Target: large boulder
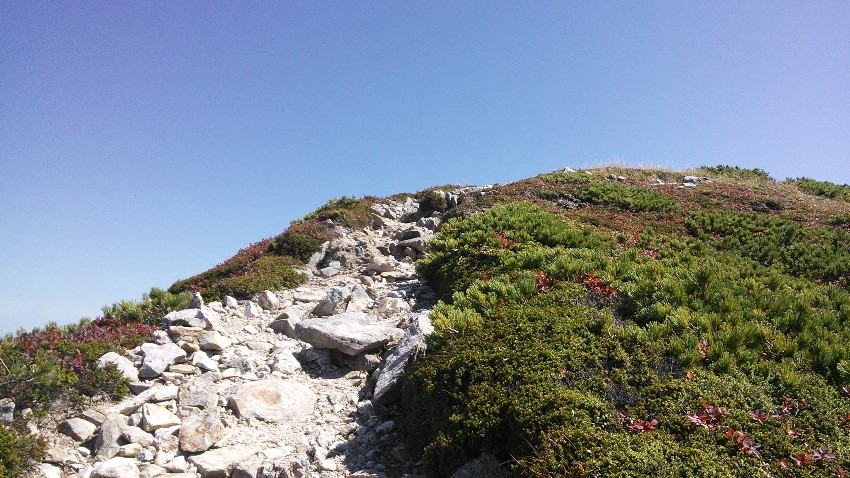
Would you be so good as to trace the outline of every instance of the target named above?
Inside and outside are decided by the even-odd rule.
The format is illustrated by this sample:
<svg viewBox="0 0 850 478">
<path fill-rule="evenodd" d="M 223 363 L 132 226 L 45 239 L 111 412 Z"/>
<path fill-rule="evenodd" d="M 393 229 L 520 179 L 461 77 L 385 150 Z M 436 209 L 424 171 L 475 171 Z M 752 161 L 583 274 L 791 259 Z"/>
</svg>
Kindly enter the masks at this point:
<svg viewBox="0 0 850 478">
<path fill-rule="evenodd" d="M 101 424 L 99 434 L 95 443 L 96 457 L 100 459 L 109 459 L 115 456 L 119 450 L 119 441 L 122 437 L 123 428 L 127 425 L 127 417 L 123 415 L 115 413 L 107 416 L 105 421 Z"/>
<path fill-rule="evenodd" d="M 237 416 L 241 418 L 255 418 L 269 422 L 284 422 L 307 416 L 313 412 L 317 398 L 311 389 L 304 384 L 273 379 L 246 383 L 238 387 L 229 399 L 230 405 Z"/>
<path fill-rule="evenodd" d="M 199 455 L 193 456 L 189 458 L 189 462 L 196 466 L 198 472 L 204 478 L 229 478 L 233 469 L 238 463 L 247 461 L 259 452 L 258 446 L 244 444 L 219 448 L 207 451 Z"/>
<path fill-rule="evenodd" d="M 355 355 L 368 351 L 375 350 L 392 341 L 400 339 L 404 334 L 404 330 L 378 322 L 365 313 L 359 312 L 347 312 L 324 318 L 308 319 L 295 324 L 295 334 L 298 339 L 319 348 L 325 348 L 336 349 L 349 355 Z"/>
<path fill-rule="evenodd" d="M 177 345 L 173 343 L 168 343 L 163 345 L 153 347 L 145 353 L 142 365 L 139 371 L 139 376 L 143 378 L 154 378 L 160 376 L 170 365 L 186 361 L 186 352 Z"/>
<path fill-rule="evenodd" d="M 180 447 L 183 451 L 190 452 L 203 452 L 209 449 L 224 436 L 224 427 L 221 421 L 214 413 L 208 412 L 197 413 L 184 419 L 178 435 Z"/>
<path fill-rule="evenodd" d="M 139 380 L 138 371 L 131 360 L 114 352 L 108 352 L 100 357 L 98 360 L 98 368 L 104 368 L 110 364 L 114 365 L 130 382 L 135 382 Z"/>
<path fill-rule="evenodd" d="M 374 405 L 380 407 L 387 405 L 399 397 L 399 380 L 403 374 L 411 357 L 426 350 L 425 337 L 435 331 L 426 312 L 416 316 L 412 321 L 405 335 L 387 359 L 377 379 L 372 399 Z"/>
</svg>

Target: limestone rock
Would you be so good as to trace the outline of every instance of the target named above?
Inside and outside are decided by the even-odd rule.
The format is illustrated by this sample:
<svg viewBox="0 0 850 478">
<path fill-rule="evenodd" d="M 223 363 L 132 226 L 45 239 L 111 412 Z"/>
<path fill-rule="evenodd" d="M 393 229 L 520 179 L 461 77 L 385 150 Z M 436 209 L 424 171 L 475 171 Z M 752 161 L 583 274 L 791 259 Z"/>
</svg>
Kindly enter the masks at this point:
<svg viewBox="0 0 850 478">
<path fill-rule="evenodd" d="M 419 314 L 411 323 L 405 335 L 388 358 L 376 382 L 372 400 L 376 406 L 384 406 L 398 398 L 398 380 L 403 374 L 412 355 L 425 351 L 425 337 L 435 331 L 427 314 Z"/>
<path fill-rule="evenodd" d="M 160 375 L 172 364 L 185 361 L 187 353 L 174 343 L 168 343 L 151 349 L 146 353 L 141 367 L 139 371 L 139 376 L 145 378 L 154 378 Z"/>
<path fill-rule="evenodd" d="M 261 308 L 257 304 L 252 301 L 246 301 L 243 311 L 243 315 L 248 318 L 252 318 L 259 317 L 262 312 Z"/>
<path fill-rule="evenodd" d="M 46 463 L 42 463 L 38 468 L 39 478 L 62 478 L 62 473 L 61 468 Z"/>
<path fill-rule="evenodd" d="M 221 351 L 228 347 L 232 344 L 232 340 L 230 338 L 223 336 L 217 331 L 209 331 L 201 334 L 198 339 L 199 346 L 203 350 Z"/>
<path fill-rule="evenodd" d="M 128 426 L 123 427 L 121 434 L 123 439 L 130 443 L 136 443 L 144 447 L 151 446 L 154 442 L 154 437 L 149 433 L 136 426 Z"/>
<path fill-rule="evenodd" d="M 98 367 L 103 368 L 112 363 L 131 383 L 139 380 L 138 372 L 135 366 L 131 360 L 114 352 L 109 352 L 98 358 Z"/>
<path fill-rule="evenodd" d="M 331 287 L 327 292 L 325 298 L 317 305 L 313 311 L 313 314 L 317 316 L 327 316 L 339 313 L 345 310 L 346 303 L 352 292 L 346 288 L 338 287 Z"/>
<path fill-rule="evenodd" d="M 400 329 L 379 323 L 371 319 L 367 314 L 359 312 L 337 314 L 327 318 L 307 319 L 295 325 L 295 333 L 298 339 L 320 348 L 330 348 L 339 350 L 349 355 L 355 355 L 367 351 L 375 350 L 392 341 L 401 338 L 405 332 Z"/>
<path fill-rule="evenodd" d="M 210 409 L 217 406 L 218 400 L 217 388 L 215 383 L 205 378 L 196 378 L 196 379 L 181 387 L 179 395 L 179 402 L 181 406 L 197 407 L 206 409 Z"/>
<path fill-rule="evenodd" d="M 210 450 L 204 453 L 189 458 L 189 462 L 195 465 L 203 478 L 228 478 L 234 468 L 237 464 L 248 460 L 259 452 L 259 448 L 255 445 L 236 445 Z"/>
<path fill-rule="evenodd" d="M 274 356 L 272 366 L 272 370 L 287 374 L 292 374 L 302 369 L 301 365 L 290 351 L 283 351 Z"/>
<path fill-rule="evenodd" d="M 230 406 L 239 418 L 256 418 L 269 422 L 284 422 L 312 414 L 317 398 L 313 391 L 306 385 L 295 382 L 289 382 L 281 380 L 262 380 L 241 385 L 230 397 Z"/>
<path fill-rule="evenodd" d="M 225 296 L 223 306 L 229 308 L 237 308 L 238 306 L 238 302 L 234 297 L 230 296 Z"/>
<path fill-rule="evenodd" d="M 119 447 L 118 443 L 122 435 L 123 429 L 127 424 L 127 417 L 116 413 L 108 415 L 100 427 L 100 431 L 95 443 L 96 457 L 100 459 L 108 459 L 113 457 L 118 453 Z"/>
<path fill-rule="evenodd" d="M 163 322 L 166 326 L 179 325 L 194 327 L 210 330 L 219 328 L 219 316 L 210 308 L 202 306 L 198 308 L 192 308 L 171 312 L 163 317 Z"/>
<path fill-rule="evenodd" d="M 192 452 L 203 452 L 209 449 L 224 436 L 224 427 L 220 419 L 214 414 L 210 412 L 203 412 L 203 413 L 192 415 L 188 417 L 183 421 L 178 435 L 180 447 L 183 451 Z"/>
<path fill-rule="evenodd" d="M 273 292 L 266 290 L 259 294 L 257 298 L 257 302 L 260 307 L 266 310 L 273 310 L 277 308 L 280 304 L 280 300 Z"/>
<path fill-rule="evenodd" d="M 128 458 L 116 457 L 108 460 L 94 467 L 90 476 L 92 478 L 140 478 L 140 473 L 135 460 Z"/>
<path fill-rule="evenodd" d="M 97 430 L 97 426 L 82 418 L 71 418 L 64 421 L 57 428 L 59 432 L 64 434 L 79 442 L 86 442 L 93 436 Z"/>
<path fill-rule="evenodd" d="M 141 427 L 144 431 L 151 432 L 162 428 L 180 425 L 181 421 L 180 418 L 166 408 L 156 404 L 149 403 L 142 406 L 141 412 L 142 414 L 142 420 Z"/>
</svg>

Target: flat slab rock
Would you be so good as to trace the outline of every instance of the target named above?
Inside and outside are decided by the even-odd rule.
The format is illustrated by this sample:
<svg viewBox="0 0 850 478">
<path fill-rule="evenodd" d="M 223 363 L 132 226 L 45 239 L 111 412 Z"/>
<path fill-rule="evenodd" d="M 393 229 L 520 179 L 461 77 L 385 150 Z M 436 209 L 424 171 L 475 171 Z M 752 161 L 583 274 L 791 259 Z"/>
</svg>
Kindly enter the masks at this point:
<svg viewBox="0 0 850 478">
<path fill-rule="evenodd" d="M 360 312 L 347 312 L 324 318 L 307 319 L 295 324 L 295 334 L 298 339 L 319 348 L 326 348 L 335 349 L 352 356 L 368 351 L 376 350 L 390 342 L 400 339 L 404 334 L 404 330 L 378 322 L 367 314 Z"/>
<path fill-rule="evenodd" d="M 198 455 L 190 457 L 188 461 L 196 466 L 198 472 L 204 478 L 228 478 L 236 465 L 249 459 L 260 451 L 256 445 L 235 445 L 232 446 L 214 449 Z"/>
<path fill-rule="evenodd" d="M 239 418 L 256 418 L 268 422 L 284 422 L 304 417 L 313 413 L 317 398 L 315 393 L 307 386 L 300 383 L 281 380 L 261 380 L 240 385 L 231 396 L 229 400 L 231 407 Z"/>
</svg>

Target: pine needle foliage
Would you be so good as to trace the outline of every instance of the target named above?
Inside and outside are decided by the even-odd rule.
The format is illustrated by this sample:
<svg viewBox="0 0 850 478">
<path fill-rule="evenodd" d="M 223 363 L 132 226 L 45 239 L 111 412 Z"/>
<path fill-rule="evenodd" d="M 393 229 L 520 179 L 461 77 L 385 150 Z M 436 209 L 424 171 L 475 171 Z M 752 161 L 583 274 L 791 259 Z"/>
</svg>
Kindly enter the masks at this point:
<svg viewBox="0 0 850 478">
<path fill-rule="evenodd" d="M 669 234 L 647 227 L 631 236 L 582 223 L 583 215 L 548 212 L 527 202 L 499 204 L 486 211 L 447 223 L 432 244 L 432 254 L 420 262 L 420 272 L 439 289 L 441 301 L 431 314 L 437 331 L 430 338 L 429 356 L 413 363 L 403 394 L 410 426 L 432 472 L 443 475 L 484 450 L 495 454 L 522 476 L 777 476 L 825 476 L 849 468 L 850 442 L 845 431 L 850 374 L 850 295 L 844 285 L 848 239 L 836 228 L 808 227 L 775 216 L 722 212 L 698 213 L 682 223 L 685 234 Z M 579 176 L 574 184 L 590 184 Z"/>
</svg>

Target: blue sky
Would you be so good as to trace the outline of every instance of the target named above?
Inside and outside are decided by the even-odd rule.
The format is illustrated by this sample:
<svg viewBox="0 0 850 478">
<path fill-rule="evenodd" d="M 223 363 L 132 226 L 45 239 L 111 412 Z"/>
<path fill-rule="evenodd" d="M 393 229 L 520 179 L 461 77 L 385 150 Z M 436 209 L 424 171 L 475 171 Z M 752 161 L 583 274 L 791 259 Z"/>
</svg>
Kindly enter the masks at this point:
<svg viewBox="0 0 850 478">
<path fill-rule="evenodd" d="M 0 2 L 0 332 L 96 316 L 102 305 L 129 298 L 209 268 L 247 244 L 275 234 L 328 199 L 345 195 L 383 195 L 449 183 L 482 184 L 514 180 L 568 166 L 584 167 L 613 162 L 674 167 L 725 164 L 764 168 L 777 178 L 804 176 L 850 184 L 850 2 L 837 2 L 165 2 Z"/>
</svg>

